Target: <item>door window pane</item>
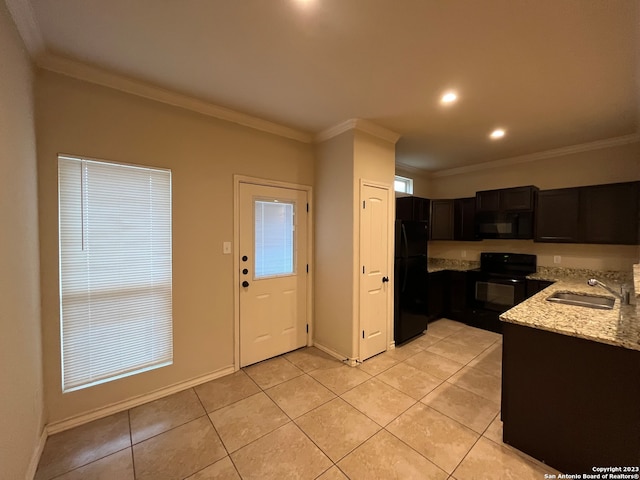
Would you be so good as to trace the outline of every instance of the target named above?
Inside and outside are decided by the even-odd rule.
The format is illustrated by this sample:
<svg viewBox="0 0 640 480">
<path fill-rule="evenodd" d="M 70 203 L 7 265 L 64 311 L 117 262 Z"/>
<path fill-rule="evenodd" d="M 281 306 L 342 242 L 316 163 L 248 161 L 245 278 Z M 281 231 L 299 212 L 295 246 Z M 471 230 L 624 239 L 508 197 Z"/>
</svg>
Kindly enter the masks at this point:
<svg viewBox="0 0 640 480">
<path fill-rule="evenodd" d="M 294 274 L 294 204 L 276 201 L 267 201 L 255 200 L 255 278 L 286 275 Z"/>
</svg>

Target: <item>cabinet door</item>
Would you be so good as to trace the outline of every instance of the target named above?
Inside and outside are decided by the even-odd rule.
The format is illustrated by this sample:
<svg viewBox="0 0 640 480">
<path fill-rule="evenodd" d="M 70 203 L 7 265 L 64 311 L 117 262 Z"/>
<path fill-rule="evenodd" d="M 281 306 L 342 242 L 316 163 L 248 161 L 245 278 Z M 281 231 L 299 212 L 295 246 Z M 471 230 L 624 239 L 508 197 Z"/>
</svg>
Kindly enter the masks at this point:
<svg viewBox="0 0 640 480">
<path fill-rule="evenodd" d="M 638 244 L 638 191 L 640 182 L 622 183 L 582 187 L 580 200 L 581 214 L 582 240 L 586 243 L 619 244 Z"/>
<path fill-rule="evenodd" d="M 396 199 L 396 219 L 403 220 L 410 220 L 429 221 L 429 211 L 430 203 L 429 199 L 422 198 L 420 197 L 408 196 L 406 197 L 400 197 Z"/>
<path fill-rule="evenodd" d="M 454 227 L 454 200 L 433 200 L 431 203 L 431 240 L 452 240 L 454 237 L 453 233 Z"/>
<path fill-rule="evenodd" d="M 505 189 L 501 190 L 501 196 L 500 200 L 501 204 L 501 210 L 508 211 L 531 210 L 533 209 L 534 201 L 534 193 L 537 189 L 530 186 L 523 186 L 525 187 L 520 187 Z"/>
<path fill-rule="evenodd" d="M 444 299 L 445 283 L 445 271 L 441 271 L 428 274 L 427 304 L 428 316 L 430 321 L 440 318 L 444 315 L 445 305 Z"/>
<path fill-rule="evenodd" d="M 475 233 L 475 198 L 471 197 L 472 198 L 466 198 L 456 199 L 454 202 L 454 240 L 469 241 L 478 240 L 478 239 Z"/>
<path fill-rule="evenodd" d="M 464 321 L 465 319 L 467 307 L 468 288 L 467 281 L 467 273 L 464 271 L 447 271 L 447 278 L 445 295 L 447 301 L 445 306 L 447 318 L 450 318 L 455 320 Z"/>
<path fill-rule="evenodd" d="M 526 284 L 526 299 L 534 295 L 543 290 L 547 287 L 553 284 L 555 282 L 544 280 L 527 279 Z"/>
<path fill-rule="evenodd" d="M 491 190 L 489 191 L 482 191 L 476 192 L 476 211 L 481 212 L 500 211 L 500 190 Z"/>
<path fill-rule="evenodd" d="M 579 242 L 579 222 L 580 188 L 567 188 L 569 189 L 546 190 L 538 193 L 536 210 L 535 215 L 535 241 L 540 242 L 575 243 Z"/>
</svg>

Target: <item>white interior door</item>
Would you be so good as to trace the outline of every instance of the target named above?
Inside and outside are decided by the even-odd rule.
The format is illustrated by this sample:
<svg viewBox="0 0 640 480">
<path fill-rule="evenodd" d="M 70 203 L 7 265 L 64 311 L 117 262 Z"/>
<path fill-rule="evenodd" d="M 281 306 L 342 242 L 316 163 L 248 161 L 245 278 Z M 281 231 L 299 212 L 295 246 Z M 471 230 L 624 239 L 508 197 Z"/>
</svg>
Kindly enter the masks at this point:
<svg viewBox="0 0 640 480">
<path fill-rule="evenodd" d="M 240 367 L 246 366 L 301 347 L 307 344 L 307 305 L 307 191 L 240 183 L 239 188 L 240 319 Z"/>
<path fill-rule="evenodd" d="M 361 327 L 360 350 L 360 360 L 364 360 L 386 350 L 388 343 L 389 306 L 391 290 L 389 286 L 389 188 L 361 185 L 360 246 L 361 272 L 360 293 L 360 323 Z"/>
</svg>

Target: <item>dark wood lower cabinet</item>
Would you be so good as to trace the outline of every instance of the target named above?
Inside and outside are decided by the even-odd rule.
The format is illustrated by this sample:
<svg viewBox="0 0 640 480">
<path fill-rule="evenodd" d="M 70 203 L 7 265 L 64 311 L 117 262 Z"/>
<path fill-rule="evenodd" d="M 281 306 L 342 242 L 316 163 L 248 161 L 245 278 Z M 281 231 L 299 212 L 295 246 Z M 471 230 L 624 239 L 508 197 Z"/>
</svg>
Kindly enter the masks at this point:
<svg viewBox="0 0 640 480">
<path fill-rule="evenodd" d="M 528 298 L 543 290 L 547 287 L 553 284 L 555 282 L 543 280 L 527 279 L 526 284 L 526 298 Z"/>
<path fill-rule="evenodd" d="M 632 350 L 504 322 L 503 330 L 502 420 L 504 442 L 567 474 L 591 473 L 594 466 L 640 466 L 640 351 Z"/>
<path fill-rule="evenodd" d="M 446 272 L 446 289 L 445 293 L 446 299 L 446 316 L 453 320 L 462 321 L 466 321 L 468 310 L 468 304 L 469 288 L 466 271 L 455 271 L 451 270 Z"/>
<path fill-rule="evenodd" d="M 445 315 L 445 300 L 446 278 L 446 271 L 440 271 L 438 272 L 429 273 L 427 283 L 427 302 L 428 320 L 432 321 L 442 317 Z"/>
</svg>

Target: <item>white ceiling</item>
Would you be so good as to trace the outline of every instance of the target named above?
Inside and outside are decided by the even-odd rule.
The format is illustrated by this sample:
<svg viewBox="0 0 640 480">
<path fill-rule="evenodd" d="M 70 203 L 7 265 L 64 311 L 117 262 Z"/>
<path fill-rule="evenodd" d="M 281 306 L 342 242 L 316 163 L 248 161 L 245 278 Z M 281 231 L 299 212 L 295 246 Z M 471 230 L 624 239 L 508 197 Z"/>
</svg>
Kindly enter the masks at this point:
<svg viewBox="0 0 640 480">
<path fill-rule="evenodd" d="M 76 60 L 313 134 L 352 118 L 363 118 L 403 135 L 397 146 L 398 162 L 431 172 L 638 133 L 639 115 L 640 1 L 630 0 L 296 0 L 30 0 L 47 53 Z M 439 95 L 453 87 L 461 99 L 446 109 L 438 103 Z M 506 138 L 491 142 L 486 135 L 497 125 L 507 129 Z"/>
</svg>

